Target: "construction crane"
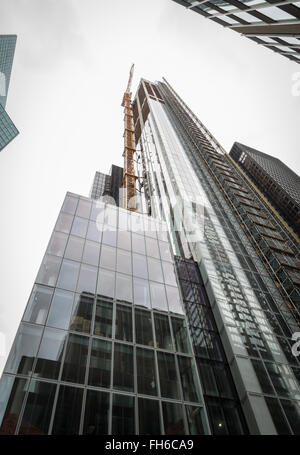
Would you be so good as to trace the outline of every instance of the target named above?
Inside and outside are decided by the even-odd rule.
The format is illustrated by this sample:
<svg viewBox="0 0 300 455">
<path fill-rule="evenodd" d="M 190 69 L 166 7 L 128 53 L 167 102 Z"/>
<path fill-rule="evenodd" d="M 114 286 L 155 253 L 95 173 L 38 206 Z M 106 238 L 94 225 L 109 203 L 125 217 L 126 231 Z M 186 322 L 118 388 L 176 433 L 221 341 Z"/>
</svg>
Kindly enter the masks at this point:
<svg viewBox="0 0 300 455">
<path fill-rule="evenodd" d="M 127 88 L 124 94 L 122 104 L 124 108 L 124 150 L 123 155 L 124 159 L 123 182 L 124 199 L 123 202 L 124 208 L 132 211 L 136 211 L 136 182 L 137 176 L 135 176 L 134 163 L 135 143 L 133 113 L 131 102 L 131 87 L 134 68 L 134 64 L 132 64 L 130 71 Z"/>
</svg>

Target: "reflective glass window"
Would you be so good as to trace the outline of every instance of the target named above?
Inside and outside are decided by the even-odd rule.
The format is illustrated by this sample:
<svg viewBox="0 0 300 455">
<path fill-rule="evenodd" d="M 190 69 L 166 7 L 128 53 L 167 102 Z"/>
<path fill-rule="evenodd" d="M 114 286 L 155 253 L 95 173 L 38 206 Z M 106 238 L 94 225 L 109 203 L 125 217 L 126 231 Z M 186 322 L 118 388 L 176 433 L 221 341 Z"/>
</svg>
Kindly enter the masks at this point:
<svg viewBox="0 0 300 455">
<path fill-rule="evenodd" d="M 149 285 L 148 281 L 142 279 L 136 278 L 133 279 L 134 285 L 134 304 L 137 305 L 146 307 L 150 308 L 151 307 L 150 302 Z"/>
<path fill-rule="evenodd" d="M 162 352 L 157 352 L 158 365 L 160 382 L 161 395 L 166 398 L 179 399 L 180 396 L 179 391 L 179 380 L 177 371 L 175 363 L 175 359 L 174 355 Z"/>
<path fill-rule="evenodd" d="M 52 235 L 47 251 L 49 255 L 50 254 L 58 256 L 63 256 L 65 249 L 66 243 L 68 238 L 67 234 L 60 232 L 54 232 Z"/>
<path fill-rule="evenodd" d="M 83 262 L 91 265 L 98 266 L 99 263 L 100 245 L 94 242 L 93 242 L 87 240 L 85 244 L 84 249 L 82 260 Z"/>
<path fill-rule="evenodd" d="M 150 346 L 154 346 L 153 332 L 152 323 L 151 312 L 135 308 L 135 323 L 136 339 L 136 343 Z"/>
<path fill-rule="evenodd" d="M 271 394 L 273 395 L 274 394 L 274 390 L 271 383 L 264 366 L 263 362 L 253 359 L 251 361 L 260 384 L 263 393 Z"/>
<path fill-rule="evenodd" d="M 173 258 L 170 251 L 170 247 L 168 242 L 159 241 L 159 247 L 161 258 L 162 260 L 167 261 L 172 261 L 173 259 Z"/>
<path fill-rule="evenodd" d="M 45 255 L 36 280 L 39 283 L 50 286 L 55 286 L 57 279 L 61 263 L 61 258 L 57 256 L 47 255 Z"/>
<path fill-rule="evenodd" d="M 220 404 L 220 401 L 212 398 L 206 398 L 206 405 L 210 419 L 210 423 L 213 435 L 221 435 L 228 434 L 228 431 L 225 419 L 222 408 Z"/>
<path fill-rule="evenodd" d="M 169 310 L 171 312 L 180 314 L 184 314 L 178 289 L 177 287 L 170 286 L 166 286 L 166 290 L 168 302 Z"/>
<path fill-rule="evenodd" d="M 130 392 L 133 392 L 134 385 L 133 370 L 133 347 L 128 345 L 123 344 L 115 343 L 114 350 L 114 378 L 113 382 L 114 384 L 114 388 Z"/>
<path fill-rule="evenodd" d="M 108 435 L 108 427 L 109 405 L 109 393 L 92 390 L 88 390 L 87 393 L 85 408 L 85 414 L 84 421 L 83 434 L 88 435 Z"/>
<path fill-rule="evenodd" d="M 103 244 L 101 250 L 100 263 L 100 267 L 102 267 L 110 269 L 115 270 L 116 256 L 116 249 L 112 247 L 104 245 Z"/>
<path fill-rule="evenodd" d="M 96 339 L 92 339 L 92 346 L 90 362 L 88 383 L 93 386 L 100 387 L 110 387 L 111 365 L 112 349 L 111 342 L 104 340 Z"/>
<path fill-rule="evenodd" d="M 188 336 L 187 328 L 185 319 L 181 319 L 173 317 L 171 318 L 172 322 L 173 334 L 174 334 L 176 349 L 178 352 L 189 353 L 191 352 L 191 348 Z"/>
<path fill-rule="evenodd" d="M 73 292 L 64 291 L 56 288 L 53 298 L 48 317 L 47 321 L 47 325 L 50 326 L 62 329 L 68 329 L 69 327 L 70 317 L 72 309 L 74 296 Z"/>
<path fill-rule="evenodd" d="M 168 316 L 159 314 L 160 313 L 154 313 L 154 321 L 156 337 L 156 344 L 157 348 L 163 349 L 172 350 L 174 349 L 171 335 L 169 320 Z"/>
<path fill-rule="evenodd" d="M 240 435 L 244 434 L 244 431 L 241 419 L 241 416 L 237 405 L 235 401 L 230 400 L 226 400 L 223 404 L 223 411 L 225 416 L 229 434 L 236 435 Z"/>
<path fill-rule="evenodd" d="M 76 383 L 83 383 L 85 378 L 86 363 L 87 359 L 88 349 L 88 344 L 89 338 L 78 335 L 70 334 L 68 339 L 63 369 L 62 376 L 62 381 L 68 381 Z"/>
<path fill-rule="evenodd" d="M 106 205 L 105 212 L 104 223 L 108 224 L 110 226 L 116 227 L 117 225 L 117 214 L 118 212 L 116 208 L 111 206 L 112 205 Z"/>
<path fill-rule="evenodd" d="M 299 401 L 295 401 L 283 400 L 284 399 L 280 400 L 286 416 L 294 434 L 299 436 L 300 432 L 300 405 Z"/>
<path fill-rule="evenodd" d="M 77 292 L 80 293 L 85 293 L 83 292 L 95 294 L 96 290 L 96 285 L 98 269 L 97 268 L 90 265 L 82 264 L 80 270 L 79 277 L 77 285 Z"/>
<path fill-rule="evenodd" d="M 56 231 L 60 231 L 68 234 L 70 232 L 73 221 L 73 215 L 65 213 L 60 213 L 58 218 L 57 221 L 55 228 Z"/>
<path fill-rule="evenodd" d="M 162 311 L 168 311 L 168 307 L 166 297 L 165 287 L 163 284 L 152 282 L 150 282 L 150 288 L 151 300 L 152 308 L 154 309 L 158 309 Z"/>
<path fill-rule="evenodd" d="M 31 296 L 27 305 L 23 320 L 34 323 L 39 324 L 45 324 L 49 308 L 53 293 L 53 289 L 43 286 L 35 285 L 32 292 Z"/>
<path fill-rule="evenodd" d="M 123 250 L 118 249 L 117 252 L 117 271 L 123 273 L 128 274 L 132 274 L 131 254 L 130 252 Z"/>
<path fill-rule="evenodd" d="M 149 279 L 154 281 L 163 282 L 163 276 L 162 271 L 161 264 L 160 260 L 150 258 L 149 256 L 147 261 L 148 263 L 148 267 Z"/>
<path fill-rule="evenodd" d="M 115 272 L 103 269 L 100 268 L 99 270 L 97 288 L 97 294 L 101 296 L 104 296 L 114 298 L 115 288 Z"/>
<path fill-rule="evenodd" d="M 134 397 L 130 396 L 114 394 L 113 396 L 112 419 L 112 435 L 124 435 L 126 434 L 131 435 L 135 434 L 134 404 Z"/>
<path fill-rule="evenodd" d="M 84 218 L 76 217 L 75 215 L 71 231 L 71 234 L 76 236 L 83 237 L 83 238 L 86 236 L 88 224 L 88 220 Z"/>
<path fill-rule="evenodd" d="M 177 284 L 175 276 L 174 266 L 173 264 L 168 262 L 162 261 L 162 265 L 164 276 L 165 283 L 172 286 L 176 286 Z"/>
<path fill-rule="evenodd" d="M 50 328 L 46 328 L 44 332 L 37 356 L 37 360 L 34 373 L 35 376 L 52 379 L 57 379 L 59 374 L 62 358 L 63 350 L 67 334 L 67 332 L 60 330 Z"/>
<path fill-rule="evenodd" d="M 148 279 L 148 275 L 147 266 L 146 256 L 145 256 L 138 254 L 133 254 L 133 275 L 141 278 Z"/>
<path fill-rule="evenodd" d="M 130 303 L 132 303 L 132 277 L 130 276 L 117 273 L 116 276 L 116 299 L 121 302 Z"/>
<path fill-rule="evenodd" d="M 91 220 L 95 221 L 99 224 L 102 224 L 104 221 L 104 213 L 105 205 L 99 201 L 97 201 L 93 203 L 90 217 L 91 219 Z"/>
<path fill-rule="evenodd" d="M 95 319 L 94 332 L 95 335 L 111 338 L 112 334 L 112 323 L 113 307 L 112 302 L 102 300 L 97 298 Z"/>
<path fill-rule="evenodd" d="M 58 287 L 66 290 L 73 291 L 75 290 L 77 282 L 80 264 L 77 262 L 72 261 L 68 260 L 63 260 L 58 279 L 57 286 Z"/>
<path fill-rule="evenodd" d="M 41 326 L 30 325 L 26 323 L 22 323 L 19 328 L 12 347 L 5 367 L 5 371 L 11 373 L 17 373 L 25 375 L 32 373 L 32 368 L 35 356 L 36 356 L 40 341 L 43 329 Z"/>
<path fill-rule="evenodd" d="M 118 248 L 124 249 L 127 250 L 131 250 L 131 233 L 127 231 L 118 230 L 118 242 L 117 244 Z"/>
<path fill-rule="evenodd" d="M 93 221 L 90 221 L 88 225 L 88 228 L 86 238 L 89 240 L 97 242 L 100 242 L 102 237 L 102 227 L 100 230 L 101 225 L 97 225 L 97 223 Z"/>
<path fill-rule="evenodd" d="M 134 233 L 132 233 L 132 248 L 133 252 L 145 255 L 146 254 L 145 247 L 145 240 L 144 236 Z"/>
<path fill-rule="evenodd" d="M 147 255 L 155 258 L 160 259 L 159 249 L 157 240 L 150 237 L 146 237 L 145 239 L 146 243 L 146 249 Z"/>
<path fill-rule="evenodd" d="M 181 381 L 184 399 L 185 401 L 196 402 L 202 402 L 201 398 L 199 384 L 197 376 L 196 371 L 194 360 L 188 357 L 178 356 L 178 362 Z"/>
<path fill-rule="evenodd" d="M 79 428 L 81 412 L 83 392 L 83 389 L 61 385 L 59 391 L 55 414 L 53 423 L 52 432 L 53 435 L 74 435 L 79 433 Z"/>
<path fill-rule="evenodd" d="M 103 225 L 102 242 L 104 244 L 114 247 L 116 247 L 117 241 L 117 232 L 115 228 L 109 226 Z"/>
<path fill-rule="evenodd" d="M 189 430 L 190 435 L 203 435 L 207 434 L 207 428 L 206 421 L 203 408 L 195 406 L 189 406 L 187 405 L 185 406 L 187 418 Z"/>
<path fill-rule="evenodd" d="M 136 351 L 137 375 L 137 381 L 138 393 L 148 395 L 157 395 L 156 375 L 155 370 L 155 366 L 154 351 L 149 349 L 137 348 Z"/>
<path fill-rule="evenodd" d="M 164 425 L 165 435 L 173 435 L 186 434 L 184 424 L 183 409 L 181 404 L 171 403 L 162 402 L 163 414 Z"/>
<path fill-rule="evenodd" d="M 116 321 L 115 338 L 121 340 L 131 342 L 133 339 L 133 335 L 132 330 L 133 332 L 132 323 L 132 308 L 130 307 L 125 306 L 121 305 L 117 305 L 116 312 Z"/>
<path fill-rule="evenodd" d="M 139 423 L 139 435 L 157 435 L 161 434 L 160 423 L 159 400 L 154 400 L 142 398 L 138 399 Z"/>
<path fill-rule="evenodd" d="M 72 313 L 69 330 L 76 331 L 90 334 L 91 323 L 93 308 L 94 298 L 89 295 L 81 294 L 76 294 Z"/>
<path fill-rule="evenodd" d="M 283 412 L 279 402 L 277 399 L 269 397 L 265 397 L 265 402 L 266 402 L 273 421 L 275 427 L 279 435 L 280 434 L 291 434 L 290 430 Z"/>
<path fill-rule="evenodd" d="M 67 245 L 65 252 L 65 258 L 68 259 L 76 261 L 81 261 L 83 251 L 84 243 L 84 239 L 79 237 L 74 236 L 70 236 Z"/>
<path fill-rule="evenodd" d="M 15 431 L 22 406 L 23 401 L 27 388 L 28 380 L 15 378 L 11 376 L 3 375 L 0 382 L 0 435 L 13 435 Z"/>
<path fill-rule="evenodd" d="M 89 218 L 90 213 L 91 209 L 91 205 L 92 205 L 91 201 L 80 199 L 77 207 L 76 214 L 78 217 Z"/>
<path fill-rule="evenodd" d="M 47 435 L 49 427 L 52 410 L 56 388 L 56 384 L 52 384 L 33 380 L 30 383 L 29 390 L 21 424 L 18 434 L 27 435 L 25 434 L 38 435 Z"/>
<path fill-rule="evenodd" d="M 63 204 L 62 211 L 68 213 L 73 214 L 75 213 L 78 202 L 78 199 L 74 197 L 68 195 L 65 199 Z"/>
</svg>

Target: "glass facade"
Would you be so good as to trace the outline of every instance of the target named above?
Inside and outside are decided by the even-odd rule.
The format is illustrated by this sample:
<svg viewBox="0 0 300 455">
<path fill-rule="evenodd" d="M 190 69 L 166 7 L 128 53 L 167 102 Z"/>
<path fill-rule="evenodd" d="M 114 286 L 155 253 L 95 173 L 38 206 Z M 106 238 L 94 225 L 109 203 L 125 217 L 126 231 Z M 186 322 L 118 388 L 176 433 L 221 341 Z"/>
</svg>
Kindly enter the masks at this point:
<svg viewBox="0 0 300 455">
<path fill-rule="evenodd" d="M 182 434 L 206 434 L 210 432 L 198 373 L 184 309 L 181 301 L 175 273 L 175 265 L 166 236 L 166 225 L 162 222 L 153 223 L 148 216 L 130 212 L 104 203 L 68 193 L 64 202 L 21 322 L 0 383 L 0 434 L 91 434 L 173 434 L 176 429 Z M 90 239 L 88 226 L 97 223 L 98 238 Z M 143 266 L 142 279 L 140 268 L 134 268 L 134 255 L 140 255 Z M 150 272 L 152 259 L 158 262 L 161 275 Z M 103 221 L 107 229 L 102 231 Z"/>
</svg>

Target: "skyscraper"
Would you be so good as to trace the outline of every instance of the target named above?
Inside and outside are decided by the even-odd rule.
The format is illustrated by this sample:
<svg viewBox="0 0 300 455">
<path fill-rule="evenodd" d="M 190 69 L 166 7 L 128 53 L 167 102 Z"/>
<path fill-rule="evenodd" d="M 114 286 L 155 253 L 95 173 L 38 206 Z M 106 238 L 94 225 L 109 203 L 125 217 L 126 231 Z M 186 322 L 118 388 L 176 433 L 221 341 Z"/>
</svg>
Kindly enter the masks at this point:
<svg viewBox="0 0 300 455">
<path fill-rule="evenodd" d="M 112 164 L 109 174 L 104 174 L 100 172 L 96 172 L 89 196 L 93 199 L 99 199 L 103 196 L 105 196 L 112 199 L 110 202 L 118 206 L 122 206 L 122 192 L 119 190 L 122 188 L 123 172 L 123 168 Z"/>
<path fill-rule="evenodd" d="M 263 434 L 300 434 L 299 358 L 293 354 L 291 335 L 299 329 L 299 245 L 296 235 L 285 227 L 280 218 L 261 197 L 249 179 L 166 81 L 154 83 L 141 79 L 132 105 L 135 139 L 135 175 L 138 213 L 71 193 L 66 196 L 5 367 L 0 384 L 0 433 L 5 434 Z"/>
<path fill-rule="evenodd" d="M 280 213 L 284 219 L 294 230 L 300 237 L 300 177 L 282 162 L 277 158 L 271 156 L 239 143 L 235 142 L 230 152 L 231 156 L 253 181 L 257 186 Z"/>
<path fill-rule="evenodd" d="M 7 95 L 9 86 L 14 55 L 16 43 L 16 35 L 0 35 L 0 152 L 18 133 L 18 131 L 5 109 L 7 99 Z"/>
<path fill-rule="evenodd" d="M 245 36 L 259 44 L 271 49 L 295 62 L 299 63 L 300 59 L 300 5 L 299 1 L 284 1 L 270 0 L 266 1 L 256 0 L 230 0 L 226 1 L 220 0 L 203 1 L 189 0 L 172 0 L 177 3 L 227 28 L 229 28 Z"/>
</svg>

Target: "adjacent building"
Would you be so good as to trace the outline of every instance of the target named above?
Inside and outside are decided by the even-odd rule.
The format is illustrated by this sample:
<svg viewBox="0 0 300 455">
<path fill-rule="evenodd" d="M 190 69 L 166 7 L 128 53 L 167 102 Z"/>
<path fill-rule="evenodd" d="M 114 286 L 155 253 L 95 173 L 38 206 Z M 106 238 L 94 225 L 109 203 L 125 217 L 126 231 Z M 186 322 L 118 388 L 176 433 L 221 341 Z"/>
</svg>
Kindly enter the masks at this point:
<svg viewBox="0 0 300 455">
<path fill-rule="evenodd" d="M 101 196 L 106 196 L 106 198 L 111 198 L 110 202 L 115 204 L 118 206 L 123 206 L 122 193 L 121 189 L 123 181 L 123 168 L 112 164 L 109 174 L 105 174 L 97 171 L 94 178 L 90 193 L 90 198 L 95 199 L 99 199 L 103 197 Z"/>
<path fill-rule="evenodd" d="M 0 35 L 0 152 L 18 133 L 18 131 L 5 109 L 6 106 L 7 96 L 10 80 L 13 61 L 16 43 L 17 35 Z"/>
<path fill-rule="evenodd" d="M 300 177 L 287 166 L 279 159 L 266 154 L 239 143 L 235 142 L 230 152 L 231 156 L 246 173 L 265 196 L 297 234 L 300 238 Z"/>
<path fill-rule="evenodd" d="M 172 0 L 177 3 L 225 27 L 233 30 L 263 46 L 269 48 L 293 61 L 299 63 L 300 59 L 300 1 L 284 1 L 270 0 L 266 1 L 258 0 L 230 0 L 226 1 L 220 0 L 203 1 L 189 0 Z"/>
</svg>

